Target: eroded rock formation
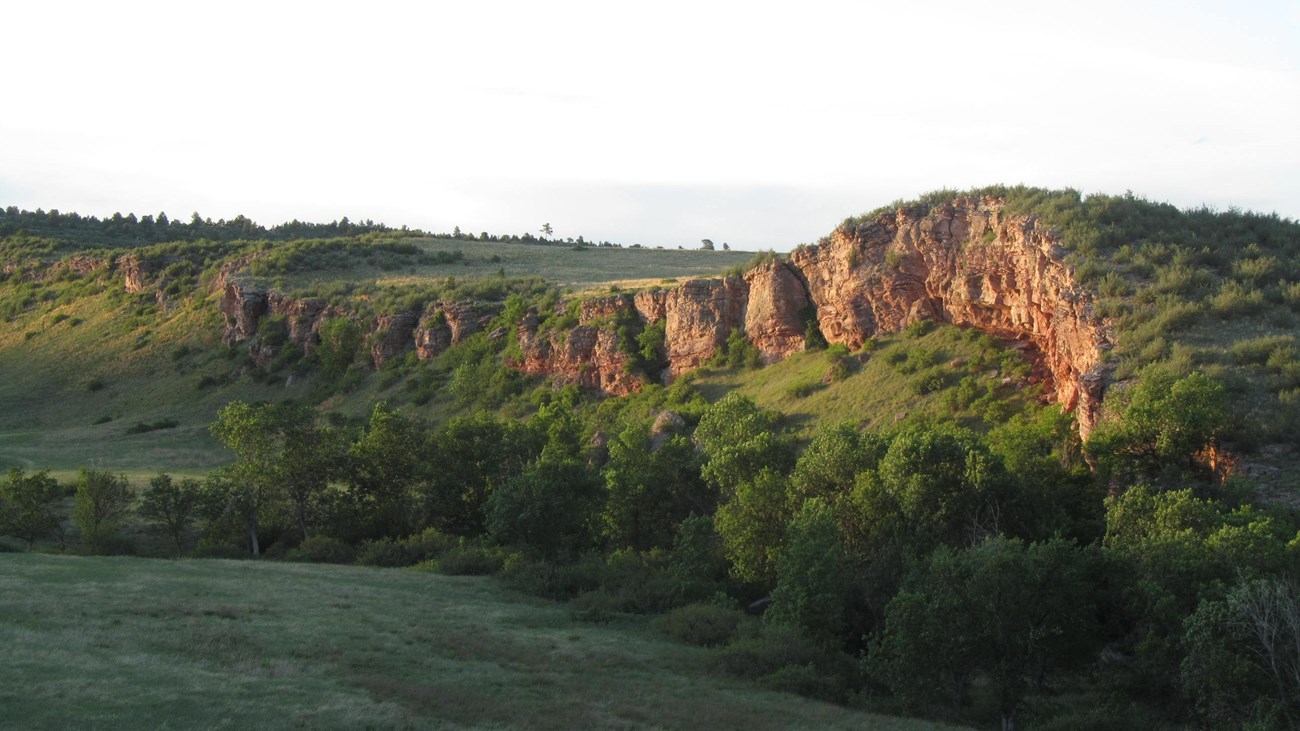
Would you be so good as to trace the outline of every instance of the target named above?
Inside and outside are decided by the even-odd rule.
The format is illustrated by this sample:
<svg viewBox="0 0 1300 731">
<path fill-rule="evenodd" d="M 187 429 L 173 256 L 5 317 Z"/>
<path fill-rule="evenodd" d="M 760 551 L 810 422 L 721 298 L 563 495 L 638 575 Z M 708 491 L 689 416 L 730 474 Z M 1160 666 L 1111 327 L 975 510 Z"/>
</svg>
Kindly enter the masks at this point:
<svg viewBox="0 0 1300 731">
<path fill-rule="evenodd" d="M 419 314 L 413 311 L 404 311 L 395 314 L 378 316 L 375 322 L 370 353 L 374 366 L 377 370 L 389 359 L 402 354 L 414 344 L 414 333 L 420 319 Z"/>
<path fill-rule="evenodd" d="M 690 280 L 674 288 L 588 298 L 577 304 L 577 326 L 558 328 L 538 324 L 547 319 L 529 311 L 517 329 L 521 355 L 511 362 L 525 372 L 617 395 L 638 391 L 652 375 L 637 367 L 626 343 L 620 348 L 619 325 L 641 327 L 662 323 L 665 382 L 700 366 L 715 356 L 734 330 L 741 330 L 768 363 L 801 351 L 811 317 L 828 341 L 856 348 L 875 335 L 897 332 L 919 318 L 977 328 L 1012 342 L 1036 367 L 1031 382 L 1041 382 L 1047 395 L 1075 413 L 1085 436 L 1096 421 L 1110 374 L 1105 358 L 1113 336 L 1093 310 L 1093 299 L 1064 261 L 1059 238 L 1032 217 L 1007 212 L 1000 200 L 961 198 L 925 211 L 904 209 L 840 227 L 818 246 L 796 249 L 788 262 L 772 260 L 755 267 L 742 276 Z M 479 303 L 437 302 L 422 313 L 405 312 L 376 319 L 371 354 L 376 366 L 414 345 L 420 358 L 432 358 L 484 328 L 492 317 Z M 307 350 L 314 346 L 322 321 L 341 314 L 317 300 L 290 300 L 239 282 L 224 269 L 218 280 L 228 343 L 255 336 L 259 319 L 268 313 L 285 317 L 291 342 Z M 148 273 L 119 260 L 130 288 L 142 286 Z M 565 301 L 556 316 L 571 311 Z"/>
<path fill-rule="evenodd" d="M 790 260 L 802 274 L 817 310 L 820 327 L 827 340 L 855 348 L 875 334 L 897 332 L 919 318 L 973 327 L 1004 338 L 1026 340 L 1033 346 L 1024 350 L 1048 376 L 1043 389 L 1066 408 L 1074 411 L 1085 436 L 1100 415 L 1100 404 L 1109 373 L 1104 357 L 1113 342 L 1109 329 L 1093 311 L 1092 297 L 1064 262 L 1059 237 L 1032 217 L 1005 212 L 999 200 L 962 198 L 940 206 L 923 215 L 902 210 L 850 227 L 837 229 L 824 244 L 795 251 Z"/>
<path fill-rule="evenodd" d="M 632 372 L 629 355 L 619 348 L 618 335 L 612 328 L 580 324 L 568 330 L 540 330 L 536 311 L 531 311 L 526 314 L 517 331 L 523 357 L 515 365 L 525 373 L 550 377 L 557 383 L 576 384 L 612 395 L 624 395 L 639 390 L 644 381 L 642 375 Z"/>
</svg>

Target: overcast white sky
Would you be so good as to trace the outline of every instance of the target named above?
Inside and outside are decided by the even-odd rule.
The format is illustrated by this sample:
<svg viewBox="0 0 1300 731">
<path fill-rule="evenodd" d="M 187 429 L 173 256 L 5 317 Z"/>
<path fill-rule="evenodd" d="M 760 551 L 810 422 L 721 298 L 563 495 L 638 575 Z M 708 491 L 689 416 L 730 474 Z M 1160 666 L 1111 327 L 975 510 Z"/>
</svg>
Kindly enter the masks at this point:
<svg viewBox="0 0 1300 731">
<path fill-rule="evenodd" d="M 1300 0 L 1248 2 L 705 2 L 359 2 L 83 3 L 43 0 L 6 6 L 0 64 L 6 71 L 0 113 L 0 204 L 108 215 L 114 211 L 225 218 L 241 213 L 263 223 L 348 217 L 430 229 L 524 233 L 550 221 L 558 236 L 692 247 L 705 237 L 737 247 L 786 249 L 824 234 L 846 216 L 940 187 L 965 187 L 1001 182 L 1140 194 L 1181 205 L 1236 206 L 1300 218 Z"/>
</svg>

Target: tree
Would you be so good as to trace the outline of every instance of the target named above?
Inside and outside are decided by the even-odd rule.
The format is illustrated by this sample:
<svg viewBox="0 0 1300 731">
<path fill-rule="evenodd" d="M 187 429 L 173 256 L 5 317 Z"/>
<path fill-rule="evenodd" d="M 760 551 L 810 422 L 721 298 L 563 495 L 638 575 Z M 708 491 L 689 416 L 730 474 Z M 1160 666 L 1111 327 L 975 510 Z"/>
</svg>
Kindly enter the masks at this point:
<svg viewBox="0 0 1300 731">
<path fill-rule="evenodd" d="M 419 487 L 420 509 L 426 523 L 457 535 L 478 535 L 484 531 L 484 506 L 488 497 L 504 482 L 520 472 L 541 450 L 535 431 L 512 421 L 500 420 L 487 413 L 481 413 L 453 418 L 434 435 L 433 460 L 438 466 Z"/>
<path fill-rule="evenodd" d="M 788 439 L 779 433 L 780 414 L 762 409 L 751 400 L 733 391 L 706 409 L 693 435 L 694 440 L 706 457 L 706 462 L 701 471 L 702 477 L 722 493 L 723 500 L 740 484 L 754 479 L 764 468 L 784 472 L 792 465 L 794 453 Z"/>
<path fill-rule="evenodd" d="M 875 434 L 859 432 L 851 423 L 819 427 L 808 446 L 800 454 L 791 477 L 792 488 L 800 499 L 823 497 L 833 506 L 841 498 L 852 492 L 858 474 L 864 470 L 875 469 L 889 444 Z"/>
<path fill-rule="evenodd" d="M 30 552 L 36 541 L 46 537 L 58 530 L 60 526 L 59 504 L 65 496 L 58 483 L 45 472 L 28 475 L 20 468 L 11 468 L 0 485 L 0 533 L 13 536 L 26 541 Z"/>
<path fill-rule="evenodd" d="M 908 704 L 921 705 L 941 694 L 957 709 L 965 704 L 972 679 L 981 672 L 987 675 L 996 692 L 1004 731 L 1014 730 L 1017 712 L 1032 686 L 1041 685 L 1052 669 L 1081 665 L 1091 659 L 1094 650 L 1095 584 L 1092 578 L 1092 553 L 1068 541 L 1028 544 L 998 536 L 970 549 L 939 548 L 914 570 L 887 609 L 886 629 L 870 648 L 867 667 Z"/>
<path fill-rule="evenodd" d="M 381 402 L 374 407 L 366 428 L 349 449 L 349 479 L 352 497 L 368 537 L 399 536 L 411 532 L 413 487 L 419 479 L 427 450 L 427 434 L 410 420 Z"/>
<path fill-rule="evenodd" d="M 139 513 L 159 531 L 171 538 L 178 558 L 183 554 L 186 536 L 195 518 L 199 505 L 201 484 L 196 480 L 187 477 L 178 482 L 173 481 L 170 475 L 161 474 L 151 479 L 149 486 L 140 496 Z"/>
<path fill-rule="evenodd" d="M 135 502 L 135 496 L 125 475 L 114 476 L 110 472 L 83 468 L 78 475 L 73 516 L 81 531 L 83 544 L 98 550 L 108 548 L 108 543 L 115 537 L 119 523 Z"/>
<path fill-rule="evenodd" d="M 719 507 L 715 517 L 715 528 L 721 537 L 725 555 L 731 563 L 733 575 L 742 580 L 771 586 L 776 577 L 777 562 L 785 542 L 786 531 L 794 509 L 788 481 L 781 473 L 769 468 L 764 468 L 750 480 L 742 482 L 735 487 L 730 498 Z"/>
<path fill-rule="evenodd" d="M 543 225 L 540 230 L 544 237 L 548 239 L 552 238 L 554 234 L 554 230 L 549 222 Z"/>
<path fill-rule="evenodd" d="M 789 525 L 786 545 L 777 562 L 777 585 L 772 595 L 773 603 L 765 618 L 772 623 L 797 626 L 809 637 L 831 648 L 842 639 L 845 631 L 851 566 L 842 544 L 840 533 L 830 506 L 822 498 L 811 498 L 804 503 L 799 513 Z"/>
<path fill-rule="evenodd" d="M 919 427 L 902 432 L 894 437 L 875 469 L 866 472 L 865 490 L 883 493 L 879 498 L 861 495 L 868 503 L 898 511 L 896 516 L 869 516 L 874 522 L 899 520 L 900 526 L 907 530 L 915 547 L 923 552 L 938 545 L 969 546 L 988 536 L 998 534 L 1005 519 L 1003 501 L 1010 481 L 1001 465 L 973 433 L 962 429 Z"/>
<path fill-rule="evenodd" d="M 525 546 L 547 557 L 580 551 L 591 547 L 596 533 L 596 522 L 603 490 L 599 476 L 579 460 L 567 458 L 539 460 L 517 476 L 506 481 L 487 498 L 484 511 L 488 531 L 497 542 Z"/>
<path fill-rule="evenodd" d="M 1157 481 L 1167 486 L 1176 486 L 1190 477 L 1204 476 L 1205 469 L 1198 461 L 1198 456 L 1205 448 L 1212 446 L 1227 423 L 1226 397 L 1222 384 L 1199 372 L 1194 372 L 1180 378 L 1164 370 L 1146 369 L 1137 385 L 1118 395 L 1119 408 L 1093 430 L 1085 447 L 1103 477 L 1126 484 L 1142 480 Z"/>
<path fill-rule="evenodd" d="M 711 251 L 715 250 L 715 246 L 713 241 L 706 238 L 701 240 L 701 249 L 704 250 Z"/>
<path fill-rule="evenodd" d="M 1186 651 L 1181 670 L 1183 688 L 1194 701 L 1198 713 L 1209 727 L 1273 727 L 1300 728 L 1300 589 L 1294 584 L 1274 577 L 1240 583 L 1222 600 L 1205 601 L 1187 621 L 1183 641 Z"/>
<path fill-rule="evenodd" d="M 723 250 L 725 251 L 729 251 L 730 249 L 729 244 L 725 242 L 724 242 L 722 246 Z"/>
<path fill-rule="evenodd" d="M 634 425 L 609 441 L 609 458 L 603 470 L 608 496 L 604 513 L 605 532 L 614 546 L 645 550 L 670 547 L 679 523 L 691 514 L 704 515 L 713 513 L 717 494 L 700 480 L 698 458 L 689 440 L 680 435 L 672 437 L 657 449 L 653 449 L 649 429 L 643 425 Z"/>
<path fill-rule="evenodd" d="M 314 410 L 305 406 L 284 405 L 279 408 L 275 418 L 281 449 L 277 467 L 278 479 L 293 506 L 299 529 L 305 541 L 309 536 L 309 517 L 330 483 L 341 471 L 341 457 L 345 450 L 345 444 L 341 434 L 331 427 L 319 424 Z"/>
<path fill-rule="evenodd" d="M 235 510 L 242 520 L 247 537 L 250 551 L 255 556 L 260 555 L 258 528 L 262 508 L 273 497 L 277 481 L 281 450 L 277 432 L 278 428 L 276 409 L 270 404 L 251 405 L 241 401 L 233 401 L 219 411 L 217 420 L 209 427 L 213 436 L 237 455 L 234 464 L 224 471 L 221 479 L 211 483 L 214 490 L 223 495 L 229 509 Z"/>
<path fill-rule="evenodd" d="M 336 317 L 326 321 L 320 328 L 320 342 L 316 352 L 322 367 L 322 379 L 340 379 L 354 363 L 363 340 L 363 336 L 359 327 L 353 322 L 345 317 Z"/>
</svg>

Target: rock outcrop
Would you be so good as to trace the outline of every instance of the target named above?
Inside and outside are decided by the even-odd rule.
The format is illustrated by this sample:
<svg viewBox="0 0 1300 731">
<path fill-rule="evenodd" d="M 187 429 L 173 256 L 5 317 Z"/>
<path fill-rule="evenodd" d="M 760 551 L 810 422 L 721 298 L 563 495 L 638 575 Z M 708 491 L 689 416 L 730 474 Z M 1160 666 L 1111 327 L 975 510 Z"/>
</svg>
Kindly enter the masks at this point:
<svg viewBox="0 0 1300 731">
<path fill-rule="evenodd" d="M 471 335 L 484 329 L 491 320 L 493 316 L 471 300 L 470 301 L 442 302 L 430 305 L 420 317 L 413 333 L 417 354 L 420 359 L 427 359 L 435 357 L 445 351 L 448 347 L 459 344 Z"/>
<path fill-rule="evenodd" d="M 531 375 L 545 376 L 560 384 L 575 384 L 611 395 L 625 395 L 639 390 L 643 383 L 643 377 L 631 371 L 630 356 L 619 348 L 618 333 L 611 328 L 580 324 L 568 330 L 540 330 L 537 312 L 531 311 L 526 314 L 517 331 L 523 357 L 515 364 L 519 369 Z"/>
<path fill-rule="evenodd" d="M 225 322 L 223 341 L 228 344 L 244 341 L 255 335 L 259 321 L 269 310 L 269 300 L 267 291 L 229 279 L 223 287 L 219 308 Z"/>
<path fill-rule="evenodd" d="M 654 375 L 642 372 L 626 344 L 620 347 L 619 326 L 663 325 L 664 382 L 701 366 L 721 350 L 733 330 L 741 330 L 768 363 L 802 351 L 810 320 L 814 320 L 828 342 L 856 348 L 875 335 L 897 332 L 919 318 L 976 328 L 1012 342 L 1035 367 L 1030 383 L 1041 383 L 1046 395 L 1074 412 L 1085 437 L 1099 417 L 1102 397 L 1111 377 L 1106 357 L 1113 335 L 1093 308 L 1093 298 L 1064 261 L 1060 238 L 1033 217 L 1007 212 L 999 199 L 960 198 L 927 210 L 903 209 L 841 226 L 819 245 L 797 249 L 788 262 L 769 260 L 742 276 L 690 280 L 674 288 L 586 298 L 572 310 L 562 302 L 555 317 L 577 316 L 577 323 L 559 328 L 539 324 L 546 319 L 531 310 L 516 329 L 521 353 L 511 363 L 522 371 L 620 396 L 638 390 Z M 414 346 L 421 359 L 432 358 L 486 327 L 492 316 L 478 303 L 438 302 L 421 313 L 403 312 L 376 319 L 370 356 L 376 366 Z M 318 300 L 291 300 L 243 283 L 225 269 L 217 280 L 228 343 L 253 338 L 259 319 L 269 313 L 286 318 L 290 341 L 306 350 L 314 347 L 322 321 L 342 314 Z M 125 257 L 118 262 L 132 292 L 145 286 L 151 272 Z"/>
<path fill-rule="evenodd" d="M 771 261 L 751 269 L 743 276 L 749 292 L 745 311 L 744 328 L 748 339 L 761 353 L 765 363 L 777 362 L 804 350 L 806 325 L 804 317 L 810 302 L 804 283 L 792 268 L 783 262 Z"/>
<path fill-rule="evenodd" d="M 133 254 L 124 254 L 117 259 L 116 264 L 118 269 L 122 274 L 126 291 L 133 294 L 142 292 L 149 288 L 149 280 L 156 272 L 150 262 L 142 260 Z"/>
<path fill-rule="evenodd" d="M 304 353 L 310 354 L 320 342 L 319 330 L 324 321 L 344 314 L 335 308 L 330 307 L 326 301 L 315 298 L 292 299 L 273 292 L 268 294 L 268 311 L 271 316 L 283 317 L 286 324 L 289 342 L 302 349 Z"/>
<path fill-rule="evenodd" d="M 419 314 L 413 311 L 405 311 L 394 314 L 378 316 L 375 322 L 370 353 L 375 369 L 380 368 L 387 360 L 402 354 L 414 345 L 414 333 L 420 320 Z"/>
<path fill-rule="evenodd" d="M 733 277 L 727 277 L 720 279 L 697 279 L 688 281 L 669 292 L 665 302 L 665 340 L 668 362 L 668 374 L 670 379 L 701 366 L 716 354 L 732 330 L 744 326 L 748 290 L 744 281 Z"/>
<path fill-rule="evenodd" d="M 1104 356 L 1113 343 L 1110 330 L 1093 311 L 1093 299 L 1063 260 L 1060 238 L 1032 217 L 1007 213 L 999 200 L 961 198 L 922 214 L 905 210 L 878 216 L 873 220 L 838 229 L 821 245 L 795 251 L 790 260 L 802 275 L 817 311 L 820 328 L 828 341 L 856 348 L 874 334 L 897 332 L 915 320 L 928 319 L 976 328 L 1000 337 L 1029 342 L 1023 352 L 1039 365 L 1045 392 L 1075 414 L 1085 436 L 1099 417 L 1101 400 L 1110 375 Z"/>
</svg>

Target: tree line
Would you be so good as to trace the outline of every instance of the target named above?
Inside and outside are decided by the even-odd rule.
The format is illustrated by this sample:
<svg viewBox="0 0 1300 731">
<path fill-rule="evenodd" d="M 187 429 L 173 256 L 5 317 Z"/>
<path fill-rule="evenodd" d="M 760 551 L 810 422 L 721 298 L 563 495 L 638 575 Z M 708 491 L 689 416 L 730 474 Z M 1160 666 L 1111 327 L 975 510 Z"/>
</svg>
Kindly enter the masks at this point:
<svg viewBox="0 0 1300 731">
<path fill-rule="evenodd" d="M 1293 512 L 1251 506 L 1239 484 L 1216 482 L 1200 457 L 1227 424 L 1224 390 L 1217 382 L 1196 373 L 1182 377 L 1154 374 L 1116 400 L 1118 412 L 1081 445 L 1070 417 L 1051 407 L 979 433 L 949 424 L 917 420 L 880 433 L 847 424 L 824 426 L 803 446 L 782 429 L 782 417 L 734 393 L 711 405 L 683 404 L 677 419 L 652 412 L 583 418 L 573 389 L 539 395 L 533 416 L 519 421 L 481 413 L 429 428 L 380 403 L 356 432 L 336 428 L 302 405 L 233 402 L 220 411 L 211 432 L 234 453 L 234 462 L 200 481 L 157 476 L 137 499 L 118 477 L 86 470 L 78 481 L 74 516 L 84 539 L 111 548 L 114 532 L 131 505 L 182 554 L 198 546 L 238 546 L 250 555 L 293 549 L 299 557 L 399 566 L 435 557 L 448 571 L 499 572 L 529 591 L 567 600 L 595 619 L 619 611 L 655 612 L 671 635 L 720 646 L 724 664 L 765 684 L 832 700 L 874 699 L 877 707 L 1013 728 L 1024 720 L 1094 727 L 1194 722 L 1209 727 L 1295 728 L 1300 715 L 1300 523 Z M 59 528 L 57 516 L 39 519 L 41 501 L 67 499 L 49 477 L 13 470 L 0 491 L 4 532 L 34 543 Z M 737 635 L 742 607 L 765 611 L 755 635 Z"/>
</svg>

